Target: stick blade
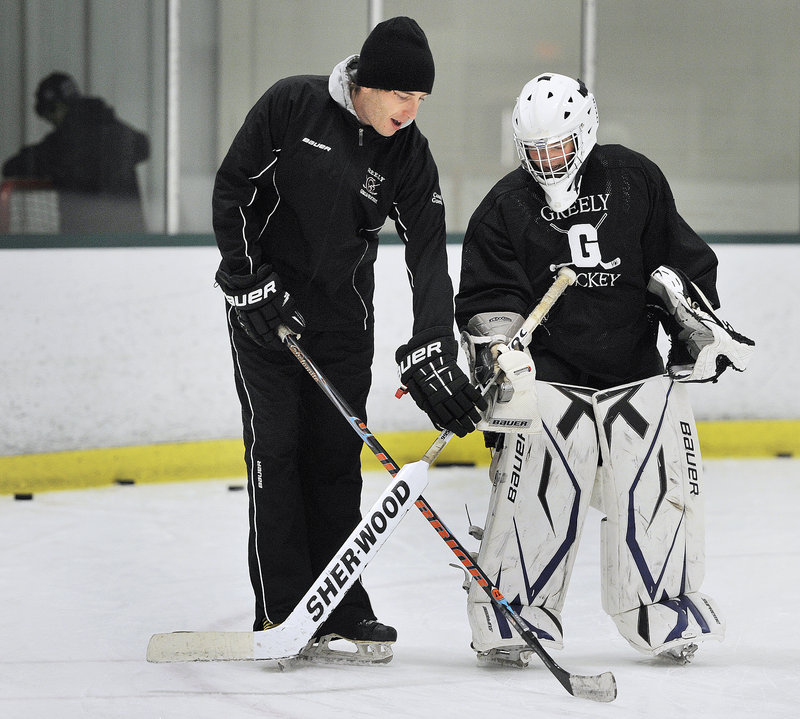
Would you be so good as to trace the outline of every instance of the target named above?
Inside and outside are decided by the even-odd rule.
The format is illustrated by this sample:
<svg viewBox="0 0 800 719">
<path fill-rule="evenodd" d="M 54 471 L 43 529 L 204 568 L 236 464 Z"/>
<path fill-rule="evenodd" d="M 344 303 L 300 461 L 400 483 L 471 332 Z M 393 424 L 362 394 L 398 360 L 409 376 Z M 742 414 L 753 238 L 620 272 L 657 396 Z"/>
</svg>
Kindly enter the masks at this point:
<svg viewBox="0 0 800 719">
<path fill-rule="evenodd" d="M 182 631 L 151 635 L 146 654 L 147 661 L 157 663 L 209 661 L 248 661 L 284 659 L 296 656 L 308 642 L 305 626 L 288 621 L 283 624 L 265 631 L 247 632 L 204 632 Z"/>
<path fill-rule="evenodd" d="M 150 638 L 147 649 L 147 661 L 156 663 L 173 662 L 204 661 L 254 660 L 254 632 L 193 632 L 192 631 L 155 634 Z"/>
<path fill-rule="evenodd" d="M 568 689 L 573 696 L 597 702 L 603 702 L 605 703 L 613 701 L 617 695 L 617 687 L 615 678 L 612 672 L 608 671 L 598 675 L 589 676 L 569 675 L 569 685 Z"/>
</svg>

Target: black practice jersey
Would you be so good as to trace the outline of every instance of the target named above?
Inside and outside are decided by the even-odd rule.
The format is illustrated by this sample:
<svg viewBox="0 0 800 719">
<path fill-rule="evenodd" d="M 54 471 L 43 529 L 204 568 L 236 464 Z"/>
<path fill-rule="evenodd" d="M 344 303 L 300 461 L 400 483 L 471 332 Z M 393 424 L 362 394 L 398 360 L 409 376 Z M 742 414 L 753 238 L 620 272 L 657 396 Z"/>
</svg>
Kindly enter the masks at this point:
<svg viewBox="0 0 800 719">
<path fill-rule="evenodd" d="M 539 379 L 606 387 L 651 376 L 664 368 L 656 347 L 658 327 L 646 304 L 646 288 L 650 273 L 662 264 L 685 271 L 717 308 L 716 255 L 678 214 L 669 185 L 659 168 L 644 156 L 619 145 L 597 145 L 588 157 L 577 201 L 565 212 L 556 212 L 548 207 L 542 189 L 522 167 L 498 181 L 471 217 L 464 241 L 460 286 L 456 301 L 456 321 L 462 331 L 471 317 L 480 312 L 509 311 L 527 315 L 551 285 L 560 267 L 567 265 L 577 272 L 577 281 L 558 301 L 541 327 L 534 333 L 531 348 Z"/>
<path fill-rule="evenodd" d="M 413 289 L 414 333 L 438 327 L 452 336 L 453 290 L 447 269 L 444 211 L 437 170 L 426 139 L 414 123 L 397 131 L 391 138 L 383 137 L 334 100 L 328 90 L 328 76 L 298 76 L 279 81 L 253 106 L 217 173 L 213 201 L 214 230 L 222 256 L 221 269 L 232 275 L 248 276 L 265 264 L 271 265 L 294 298 L 310 329 L 318 331 L 372 329 L 373 265 L 377 255 L 378 233 L 387 218 L 392 218 L 405 245 L 405 264 Z"/>
</svg>

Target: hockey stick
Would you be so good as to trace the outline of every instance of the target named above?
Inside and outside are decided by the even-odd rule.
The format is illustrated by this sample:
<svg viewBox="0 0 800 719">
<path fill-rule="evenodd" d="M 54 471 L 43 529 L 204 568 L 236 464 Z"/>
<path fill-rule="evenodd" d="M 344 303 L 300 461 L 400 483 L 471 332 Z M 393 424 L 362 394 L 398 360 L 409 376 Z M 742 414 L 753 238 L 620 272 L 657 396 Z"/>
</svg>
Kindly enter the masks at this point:
<svg viewBox="0 0 800 719">
<path fill-rule="evenodd" d="M 471 557 L 468 551 L 450 531 L 429 503 L 420 495 L 415 504 L 434 529 L 451 549 L 466 570 L 484 590 L 494 604 L 515 628 L 528 646 L 537 654 L 548 669 L 571 695 L 600 702 L 611 702 L 616 696 L 616 683 L 612 672 L 588 676 L 575 675 L 561 668 L 547 652 L 519 615 L 513 609 L 500 591 Z M 398 474 L 397 464 L 369 430 L 364 422 L 357 417 L 292 335 L 286 333 L 284 340 L 291 352 L 334 404 L 388 472 L 393 476 Z M 562 268 L 552 286 L 526 319 L 509 344 L 512 349 L 521 349 L 529 344 L 531 334 L 566 288 L 575 281 L 575 274 L 570 268 Z M 443 430 L 419 462 L 404 467 L 423 464 L 430 467 L 453 436 L 449 430 Z M 497 378 L 496 374 L 483 389 L 485 394 Z"/>
</svg>

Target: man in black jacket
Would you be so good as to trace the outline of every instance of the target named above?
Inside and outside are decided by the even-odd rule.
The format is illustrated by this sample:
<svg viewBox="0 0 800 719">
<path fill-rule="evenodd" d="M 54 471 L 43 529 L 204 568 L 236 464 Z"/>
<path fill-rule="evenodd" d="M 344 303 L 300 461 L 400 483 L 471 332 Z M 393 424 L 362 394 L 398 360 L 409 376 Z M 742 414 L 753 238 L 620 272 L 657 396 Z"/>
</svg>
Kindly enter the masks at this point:
<svg viewBox="0 0 800 719">
<path fill-rule="evenodd" d="M 341 61 L 330 76 L 296 76 L 276 82 L 252 108 L 218 170 L 213 195 L 214 228 L 222 259 L 216 278 L 226 296 L 236 386 L 242 408 L 249 492 L 249 568 L 255 596 L 255 630 L 269 628 L 285 619 L 360 519 L 360 439 L 276 336 L 280 325 L 303 337 L 303 346 L 356 413 L 364 419 L 373 357 L 373 270 L 380 228 L 391 217 L 405 246 L 406 266 L 413 292 L 413 337 L 396 352 L 403 384 L 437 427 L 450 429 L 461 436 L 474 429 L 482 399 L 456 364 L 457 344 L 453 334 L 452 284 L 447 273 L 444 214 L 437 169 L 426 141 L 414 122 L 420 104 L 433 88 L 434 63 L 425 35 L 414 20 L 400 16 L 376 25 L 359 54 Z M 377 621 L 367 594 L 359 581 L 345 596 L 319 631 L 321 642 L 332 635 L 361 643 L 395 641 L 396 630 Z"/>
<path fill-rule="evenodd" d="M 5 162 L 2 171 L 5 177 L 49 179 L 59 194 L 60 212 L 60 231 L 70 233 L 127 232 L 144 232 L 145 226 L 135 165 L 148 159 L 150 150 L 147 136 L 119 120 L 112 108 L 99 98 L 83 96 L 73 78 L 65 73 L 56 72 L 41 80 L 36 92 L 36 113 L 55 127 L 40 143 L 25 147 L 16 155 Z"/>
<path fill-rule="evenodd" d="M 597 145 L 598 114 L 594 98 L 581 81 L 547 72 L 524 85 L 511 118 L 520 167 L 498 181 L 474 212 L 465 236 L 456 318 L 478 379 L 497 362 L 505 369 L 504 394 L 497 398 L 505 416 L 523 417 L 540 430 L 486 436 L 492 448 L 492 497 L 478 561 L 543 643 L 555 649 L 562 646 L 561 612 L 589 498 L 604 512 L 602 576 L 603 606 L 627 641 L 639 651 L 688 662 L 700 641 L 723 638 L 725 624 L 712 598 L 699 592 L 704 570 L 702 480 L 695 424 L 683 382 L 715 381 L 727 367 L 744 370 L 754 344 L 715 316 L 717 256 L 678 214 L 667 180 L 654 162 L 622 145 Z M 474 647 L 480 660 L 525 663 L 530 653 L 473 586 L 467 603 Z M 523 318 L 547 290 L 560 267 L 573 268 L 577 278 L 532 337 L 528 355 L 505 346 Z M 667 376 L 657 344 L 659 319 L 672 339 Z"/>
</svg>

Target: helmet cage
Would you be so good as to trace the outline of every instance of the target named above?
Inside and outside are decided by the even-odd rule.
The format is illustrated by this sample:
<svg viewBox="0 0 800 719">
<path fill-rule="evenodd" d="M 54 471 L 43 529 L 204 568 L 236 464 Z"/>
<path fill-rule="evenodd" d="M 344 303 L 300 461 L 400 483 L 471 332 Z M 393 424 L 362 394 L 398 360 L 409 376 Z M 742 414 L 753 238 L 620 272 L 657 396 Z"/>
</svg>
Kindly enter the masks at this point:
<svg viewBox="0 0 800 719">
<path fill-rule="evenodd" d="M 577 130 L 560 137 L 543 139 L 532 141 L 525 141 L 515 136 L 514 140 L 518 157 L 524 167 L 540 185 L 549 186 L 555 185 L 564 179 L 572 176 L 582 164 L 582 155 L 579 151 L 580 136 Z"/>
</svg>

